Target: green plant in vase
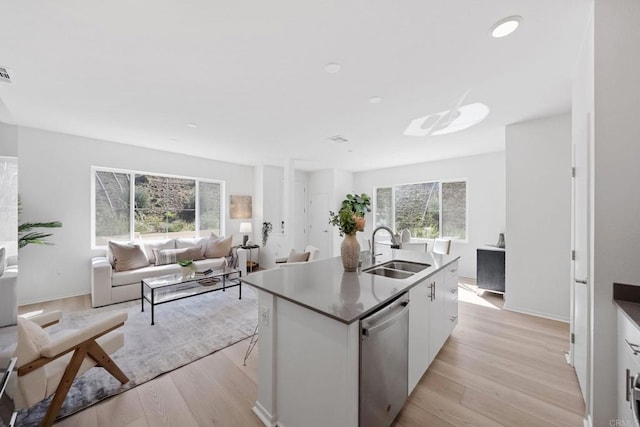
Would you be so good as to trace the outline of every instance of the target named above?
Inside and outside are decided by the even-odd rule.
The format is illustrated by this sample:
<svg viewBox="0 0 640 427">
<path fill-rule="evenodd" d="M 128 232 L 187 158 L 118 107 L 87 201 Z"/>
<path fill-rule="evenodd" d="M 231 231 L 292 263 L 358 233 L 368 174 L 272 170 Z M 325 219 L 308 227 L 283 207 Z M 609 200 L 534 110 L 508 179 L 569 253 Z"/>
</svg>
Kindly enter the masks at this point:
<svg viewBox="0 0 640 427">
<path fill-rule="evenodd" d="M 338 227 L 340 236 L 346 236 L 341 245 L 341 254 L 343 265 L 345 271 L 355 271 L 359 265 L 360 246 L 355 236 L 357 231 L 364 231 L 365 225 L 365 221 L 364 214 L 371 211 L 370 206 L 370 197 L 364 193 L 360 195 L 347 194 L 345 199 L 341 204 L 341 209 L 337 212 L 329 211 L 329 224 Z"/>
<path fill-rule="evenodd" d="M 181 260 L 176 262 L 181 266 L 183 280 L 186 280 L 191 279 L 195 277 L 196 267 L 196 266 L 193 260 Z"/>
</svg>

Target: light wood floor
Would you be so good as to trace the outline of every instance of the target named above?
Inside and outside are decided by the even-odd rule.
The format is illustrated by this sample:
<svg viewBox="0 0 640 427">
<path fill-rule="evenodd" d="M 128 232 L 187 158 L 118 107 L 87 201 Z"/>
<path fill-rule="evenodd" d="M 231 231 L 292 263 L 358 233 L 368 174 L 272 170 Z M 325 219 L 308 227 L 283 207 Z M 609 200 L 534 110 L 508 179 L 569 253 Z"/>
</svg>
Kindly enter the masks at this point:
<svg viewBox="0 0 640 427">
<path fill-rule="evenodd" d="M 459 324 L 410 397 L 395 423 L 396 427 L 439 426 L 582 426 L 584 407 L 574 370 L 566 364 L 564 352 L 568 351 L 568 324 L 502 310 L 502 296 L 486 293 L 478 298 L 472 281 L 461 279 L 460 288 Z M 56 426 L 181 426 L 262 426 L 251 410 L 256 397 L 257 365 L 257 346 L 244 367 L 241 362 L 248 342 L 243 341 L 89 408 L 59 422 Z M 90 308 L 89 297 L 78 297 L 48 303 L 20 307 L 20 313 L 41 309 L 58 308 L 67 311 Z"/>
</svg>

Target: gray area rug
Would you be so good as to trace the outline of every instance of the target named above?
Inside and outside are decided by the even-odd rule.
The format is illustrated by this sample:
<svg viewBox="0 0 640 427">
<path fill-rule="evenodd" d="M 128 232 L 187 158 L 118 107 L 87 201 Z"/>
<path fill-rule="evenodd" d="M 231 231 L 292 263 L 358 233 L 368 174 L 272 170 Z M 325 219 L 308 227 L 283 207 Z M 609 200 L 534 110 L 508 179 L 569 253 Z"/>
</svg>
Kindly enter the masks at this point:
<svg viewBox="0 0 640 427">
<path fill-rule="evenodd" d="M 242 286 L 242 300 L 238 300 L 238 288 L 234 287 L 224 292 L 218 291 L 157 306 L 155 310 L 155 325 L 150 325 L 150 307 L 145 301 L 145 312 L 140 312 L 140 301 L 134 301 L 73 313 L 65 313 L 60 324 L 46 328 L 50 333 L 60 329 L 77 328 L 114 311 L 127 311 L 128 319 L 122 329 L 125 333 L 125 346 L 111 356 L 131 381 L 123 385 L 101 368 L 93 368 L 75 380 L 59 414 L 58 419 L 71 415 L 106 398 L 120 393 L 240 341 L 252 334 L 257 323 L 257 300 L 254 290 L 247 286 Z M 51 397 L 31 407 L 18 413 L 17 426 L 37 426 L 44 417 Z M 0 348 L 6 347 L 15 335 L 15 327 L 0 328 Z"/>
</svg>

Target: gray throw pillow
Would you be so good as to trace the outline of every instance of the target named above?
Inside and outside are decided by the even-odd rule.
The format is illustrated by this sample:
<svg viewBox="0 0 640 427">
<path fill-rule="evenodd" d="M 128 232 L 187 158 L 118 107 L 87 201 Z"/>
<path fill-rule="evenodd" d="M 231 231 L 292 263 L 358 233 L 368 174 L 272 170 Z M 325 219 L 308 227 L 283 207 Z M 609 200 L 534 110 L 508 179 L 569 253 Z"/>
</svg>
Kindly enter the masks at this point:
<svg viewBox="0 0 640 427">
<path fill-rule="evenodd" d="M 109 246 L 114 258 L 115 271 L 120 272 L 141 268 L 149 265 L 149 260 L 139 244 L 132 243 L 122 244 L 110 241 Z"/>
<path fill-rule="evenodd" d="M 209 239 L 206 245 L 204 257 L 207 258 L 217 258 L 229 256 L 231 252 L 232 240 L 232 236 L 216 238 L 212 235 Z"/>
<path fill-rule="evenodd" d="M 154 249 L 155 260 L 155 265 L 157 266 L 176 263 L 176 262 L 186 260 L 201 260 L 205 258 L 202 255 L 201 248 L 197 247 L 190 247 L 192 248 L 170 249 Z"/>
<path fill-rule="evenodd" d="M 311 252 L 305 252 L 299 253 L 292 249 L 288 257 L 287 262 L 304 262 L 308 261 L 310 253 Z"/>
</svg>

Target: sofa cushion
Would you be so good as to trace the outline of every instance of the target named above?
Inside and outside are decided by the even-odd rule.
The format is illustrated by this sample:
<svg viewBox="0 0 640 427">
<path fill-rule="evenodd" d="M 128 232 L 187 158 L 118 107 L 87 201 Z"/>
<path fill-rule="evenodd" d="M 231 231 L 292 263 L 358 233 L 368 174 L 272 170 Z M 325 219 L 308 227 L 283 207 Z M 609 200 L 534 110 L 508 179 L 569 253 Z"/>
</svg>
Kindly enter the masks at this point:
<svg viewBox="0 0 640 427">
<path fill-rule="evenodd" d="M 115 287 L 133 284 L 137 284 L 139 285 L 142 279 L 153 277 L 157 277 L 165 275 L 181 273 L 181 267 L 177 264 L 168 264 L 166 265 L 156 266 L 152 265 L 139 269 L 121 272 L 114 272 L 112 278 L 112 285 Z M 214 258 L 195 261 L 197 271 L 203 271 L 207 269 L 220 269 L 226 262 L 224 258 Z"/>
<path fill-rule="evenodd" d="M 196 246 L 195 247 L 176 249 L 154 249 L 154 253 L 156 261 L 155 264 L 156 266 L 176 263 L 177 261 L 190 260 L 199 260 L 204 259 L 201 248 Z"/>
<path fill-rule="evenodd" d="M 213 235 L 208 238 L 204 254 L 205 258 L 212 258 L 225 257 L 229 255 L 231 251 L 232 239 L 232 235 L 227 237 L 221 237 L 217 238 Z"/>
<path fill-rule="evenodd" d="M 149 265 L 149 260 L 139 244 L 134 243 L 122 244 L 111 241 L 109 243 L 110 250 L 113 254 L 116 271 L 125 271 L 144 267 Z"/>
<path fill-rule="evenodd" d="M 141 243 L 143 243 L 145 252 L 149 260 L 150 264 L 156 264 L 156 259 L 154 249 L 176 249 L 176 239 L 163 239 L 161 240 L 146 240 Z"/>
</svg>

